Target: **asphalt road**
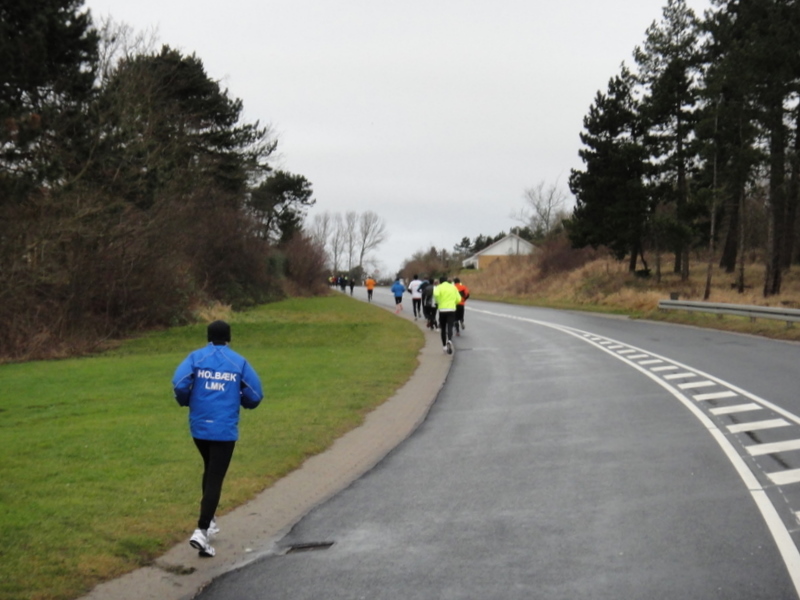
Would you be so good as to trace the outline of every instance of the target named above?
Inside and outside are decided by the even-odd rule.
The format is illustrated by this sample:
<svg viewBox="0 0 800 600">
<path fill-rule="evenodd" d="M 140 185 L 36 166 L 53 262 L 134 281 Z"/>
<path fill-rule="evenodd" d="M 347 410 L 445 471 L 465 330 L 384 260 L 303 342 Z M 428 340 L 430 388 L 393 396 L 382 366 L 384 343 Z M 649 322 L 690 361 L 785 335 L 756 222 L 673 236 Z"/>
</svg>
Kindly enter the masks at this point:
<svg viewBox="0 0 800 600">
<path fill-rule="evenodd" d="M 217 579 L 197 597 L 207 600 L 264 599 L 584 599 L 683 598 L 758 599 L 797 598 L 800 564 L 797 548 L 800 496 L 800 404 L 796 383 L 800 345 L 692 328 L 577 313 L 469 301 L 466 331 L 455 340 L 456 350 L 448 380 L 423 425 L 373 469 L 299 522 L 270 555 Z M 380 288 L 374 301 L 389 306 L 394 301 Z"/>
</svg>

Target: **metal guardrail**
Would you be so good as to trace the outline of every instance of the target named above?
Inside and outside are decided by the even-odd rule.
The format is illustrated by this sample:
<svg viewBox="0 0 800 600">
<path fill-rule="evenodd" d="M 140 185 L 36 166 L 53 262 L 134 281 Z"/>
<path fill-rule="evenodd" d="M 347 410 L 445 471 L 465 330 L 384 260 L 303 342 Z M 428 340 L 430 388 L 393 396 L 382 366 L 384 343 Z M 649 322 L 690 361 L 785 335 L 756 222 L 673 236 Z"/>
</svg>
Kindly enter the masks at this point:
<svg viewBox="0 0 800 600">
<path fill-rule="evenodd" d="M 767 307 L 752 305 L 743 305 L 694 301 L 670 300 L 660 300 L 658 306 L 661 310 L 684 310 L 717 314 L 721 316 L 726 314 L 745 317 L 749 317 L 753 321 L 757 318 L 780 320 L 785 321 L 788 326 L 800 321 L 800 310 L 787 308 Z"/>
</svg>

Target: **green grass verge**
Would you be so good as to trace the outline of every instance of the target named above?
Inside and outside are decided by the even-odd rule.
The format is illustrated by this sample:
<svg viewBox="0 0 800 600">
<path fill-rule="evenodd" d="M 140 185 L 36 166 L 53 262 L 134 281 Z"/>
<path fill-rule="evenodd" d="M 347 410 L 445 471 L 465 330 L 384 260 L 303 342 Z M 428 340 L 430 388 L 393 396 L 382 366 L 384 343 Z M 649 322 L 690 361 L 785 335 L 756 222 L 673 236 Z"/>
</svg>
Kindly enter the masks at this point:
<svg viewBox="0 0 800 600">
<path fill-rule="evenodd" d="M 188 352 L 205 343 L 205 324 L 151 334 L 125 343 L 112 352 L 90 358 L 2 365 L 0 494 L 0 599 L 63 600 L 78 597 L 100 582 L 148 564 L 194 529 L 200 494 L 200 459 L 188 433 L 187 412 L 173 401 L 170 382 L 175 368 Z M 362 423 L 364 415 L 391 396 L 413 373 L 424 337 L 416 326 L 373 306 L 337 295 L 322 298 L 289 300 L 235 315 L 232 319 L 232 347 L 246 357 L 262 377 L 266 398 L 256 411 L 242 411 L 240 439 L 224 486 L 220 514 L 242 503 L 299 466 L 308 457 L 325 450 L 337 437 Z"/>
</svg>

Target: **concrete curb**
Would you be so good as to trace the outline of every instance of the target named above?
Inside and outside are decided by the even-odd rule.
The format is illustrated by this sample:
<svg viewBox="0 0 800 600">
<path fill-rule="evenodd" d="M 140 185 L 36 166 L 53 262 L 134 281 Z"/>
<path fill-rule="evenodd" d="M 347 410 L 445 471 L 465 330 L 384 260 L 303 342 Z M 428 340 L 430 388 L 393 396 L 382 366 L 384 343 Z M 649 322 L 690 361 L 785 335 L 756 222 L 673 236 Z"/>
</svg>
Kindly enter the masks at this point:
<svg viewBox="0 0 800 600">
<path fill-rule="evenodd" d="M 422 423 L 446 380 L 452 361 L 451 357 L 442 353 L 439 334 L 427 331 L 422 320 L 417 325 L 426 333 L 426 342 L 419 355 L 419 365 L 409 381 L 384 403 L 366 416 L 364 424 L 341 437 L 326 451 L 309 459 L 297 470 L 277 482 L 250 502 L 219 518 L 220 533 L 213 540 L 218 555 L 212 559 L 202 558 L 185 542 L 174 547 L 150 565 L 98 586 L 80 600 L 189 600 L 215 578 L 275 551 L 275 544 L 305 515 L 370 470 Z M 400 314 L 401 318 L 412 319 L 406 314 Z"/>
</svg>

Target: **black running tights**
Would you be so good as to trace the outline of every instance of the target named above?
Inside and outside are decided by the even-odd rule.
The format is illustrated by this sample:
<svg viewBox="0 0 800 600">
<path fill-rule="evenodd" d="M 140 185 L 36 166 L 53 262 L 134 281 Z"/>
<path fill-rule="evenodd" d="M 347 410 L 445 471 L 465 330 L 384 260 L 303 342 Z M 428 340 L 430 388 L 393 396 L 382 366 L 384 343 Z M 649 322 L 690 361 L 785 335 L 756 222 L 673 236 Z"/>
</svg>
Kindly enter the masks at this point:
<svg viewBox="0 0 800 600">
<path fill-rule="evenodd" d="M 455 318 L 456 314 L 455 311 L 443 311 L 439 310 L 439 327 L 443 346 L 446 345 L 448 340 L 452 340 Z"/>
<path fill-rule="evenodd" d="M 194 438 L 194 442 L 202 457 L 204 465 L 202 481 L 202 498 L 198 523 L 198 528 L 204 530 L 208 529 L 210 523 L 216 512 L 220 500 L 222 485 L 232 457 L 236 441 L 217 441 L 203 440 Z"/>
</svg>

